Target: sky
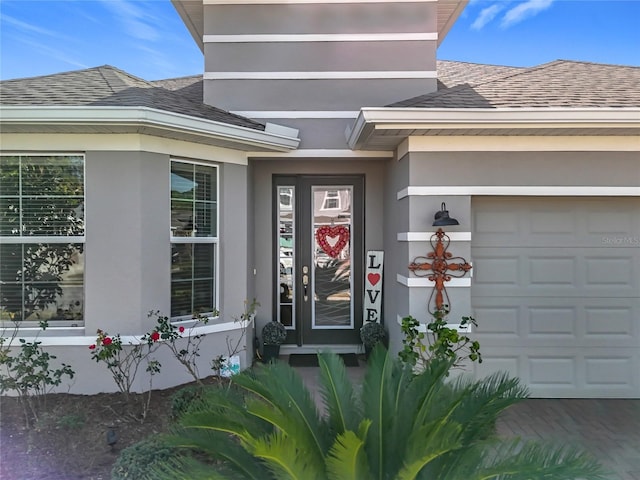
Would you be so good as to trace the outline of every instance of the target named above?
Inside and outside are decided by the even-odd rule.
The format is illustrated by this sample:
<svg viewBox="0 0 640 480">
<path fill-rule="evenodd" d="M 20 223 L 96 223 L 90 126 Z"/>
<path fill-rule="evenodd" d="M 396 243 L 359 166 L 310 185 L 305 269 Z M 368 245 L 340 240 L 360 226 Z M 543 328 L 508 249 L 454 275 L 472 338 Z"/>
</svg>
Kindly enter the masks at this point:
<svg viewBox="0 0 640 480">
<path fill-rule="evenodd" d="M 169 0 L 0 0 L 0 79 L 30 77 L 109 64 L 147 80 L 152 80 L 198 74 L 203 73 L 203 56 Z M 471 0 L 439 48 L 438 58 L 496 65 L 531 66 L 559 59 L 563 59 L 640 66 L 640 0 Z"/>
</svg>

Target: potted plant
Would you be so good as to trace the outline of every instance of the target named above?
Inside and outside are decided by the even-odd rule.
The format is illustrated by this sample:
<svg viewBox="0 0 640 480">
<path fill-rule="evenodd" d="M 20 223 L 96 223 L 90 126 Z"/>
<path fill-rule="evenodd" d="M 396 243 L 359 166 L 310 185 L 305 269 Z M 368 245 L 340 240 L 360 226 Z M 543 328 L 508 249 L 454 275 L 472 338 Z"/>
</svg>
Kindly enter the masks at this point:
<svg viewBox="0 0 640 480">
<path fill-rule="evenodd" d="M 368 358 L 369 354 L 378 342 L 382 342 L 385 343 L 387 338 L 387 332 L 383 325 L 377 322 L 371 321 L 367 321 L 362 326 L 360 330 L 360 336 L 365 348 L 366 357 Z"/>
<path fill-rule="evenodd" d="M 266 363 L 278 358 L 281 344 L 285 341 L 286 335 L 286 330 L 283 324 L 275 320 L 267 323 L 262 329 L 263 351 L 263 361 Z"/>
</svg>

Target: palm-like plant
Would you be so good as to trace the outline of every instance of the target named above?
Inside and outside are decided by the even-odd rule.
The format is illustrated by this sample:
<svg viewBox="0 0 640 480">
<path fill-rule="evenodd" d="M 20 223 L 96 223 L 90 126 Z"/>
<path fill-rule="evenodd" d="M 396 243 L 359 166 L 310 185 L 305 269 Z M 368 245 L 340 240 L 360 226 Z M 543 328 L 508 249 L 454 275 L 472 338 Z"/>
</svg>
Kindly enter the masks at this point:
<svg viewBox="0 0 640 480">
<path fill-rule="evenodd" d="M 449 364 L 433 362 L 421 373 L 415 375 L 409 366 L 389 356 L 383 348 L 377 347 L 370 359 L 361 392 L 356 393 L 341 360 L 335 354 L 323 353 L 319 355 L 321 390 L 324 403 L 323 414 L 318 410 L 311 395 L 293 368 L 277 362 L 234 377 L 233 382 L 238 388 L 210 390 L 206 407 L 187 413 L 172 438 L 175 445 L 199 451 L 223 463 L 213 466 L 186 457 L 178 463 L 166 464 L 156 472 L 172 479 L 228 478 L 320 480 L 407 479 L 471 480 L 500 479 L 606 479 L 605 475 L 595 460 L 573 449 L 497 439 L 492 435 L 494 422 L 501 411 L 525 397 L 526 391 L 517 380 L 498 374 L 477 382 L 461 379 L 451 382 L 445 380 Z"/>
</svg>

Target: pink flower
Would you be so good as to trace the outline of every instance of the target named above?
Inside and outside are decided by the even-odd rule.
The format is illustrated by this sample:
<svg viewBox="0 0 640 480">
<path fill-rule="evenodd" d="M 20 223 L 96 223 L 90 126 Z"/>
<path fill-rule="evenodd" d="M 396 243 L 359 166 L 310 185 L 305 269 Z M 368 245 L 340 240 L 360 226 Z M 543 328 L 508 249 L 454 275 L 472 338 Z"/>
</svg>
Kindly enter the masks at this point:
<svg viewBox="0 0 640 480">
<path fill-rule="evenodd" d="M 156 342 L 157 341 L 160 339 L 160 335 L 159 332 L 155 331 L 151 334 L 151 337 L 152 341 Z"/>
<path fill-rule="evenodd" d="M 183 333 L 185 329 L 184 326 L 180 326 L 178 329 L 179 332 L 182 333 Z"/>
<path fill-rule="evenodd" d="M 112 339 L 109 337 L 105 337 L 102 341 L 103 345 L 106 346 L 110 345 L 112 343 Z"/>
<path fill-rule="evenodd" d="M 97 347 L 95 346 L 97 345 L 93 344 L 88 347 L 90 350 L 93 350 Z"/>
</svg>

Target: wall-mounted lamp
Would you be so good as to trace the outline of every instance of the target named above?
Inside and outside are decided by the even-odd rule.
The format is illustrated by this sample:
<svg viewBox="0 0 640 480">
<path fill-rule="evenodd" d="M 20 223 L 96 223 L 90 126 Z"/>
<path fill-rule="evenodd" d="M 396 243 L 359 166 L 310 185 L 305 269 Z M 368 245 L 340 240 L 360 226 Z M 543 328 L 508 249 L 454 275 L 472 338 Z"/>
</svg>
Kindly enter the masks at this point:
<svg viewBox="0 0 640 480">
<path fill-rule="evenodd" d="M 435 226 L 444 226 L 459 225 L 459 222 L 455 218 L 451 218 L 444 202 L 441 205 L 441 210 L 436 213 L 434 217 L 434 221 L 432 225 Z"/>
</svg>

